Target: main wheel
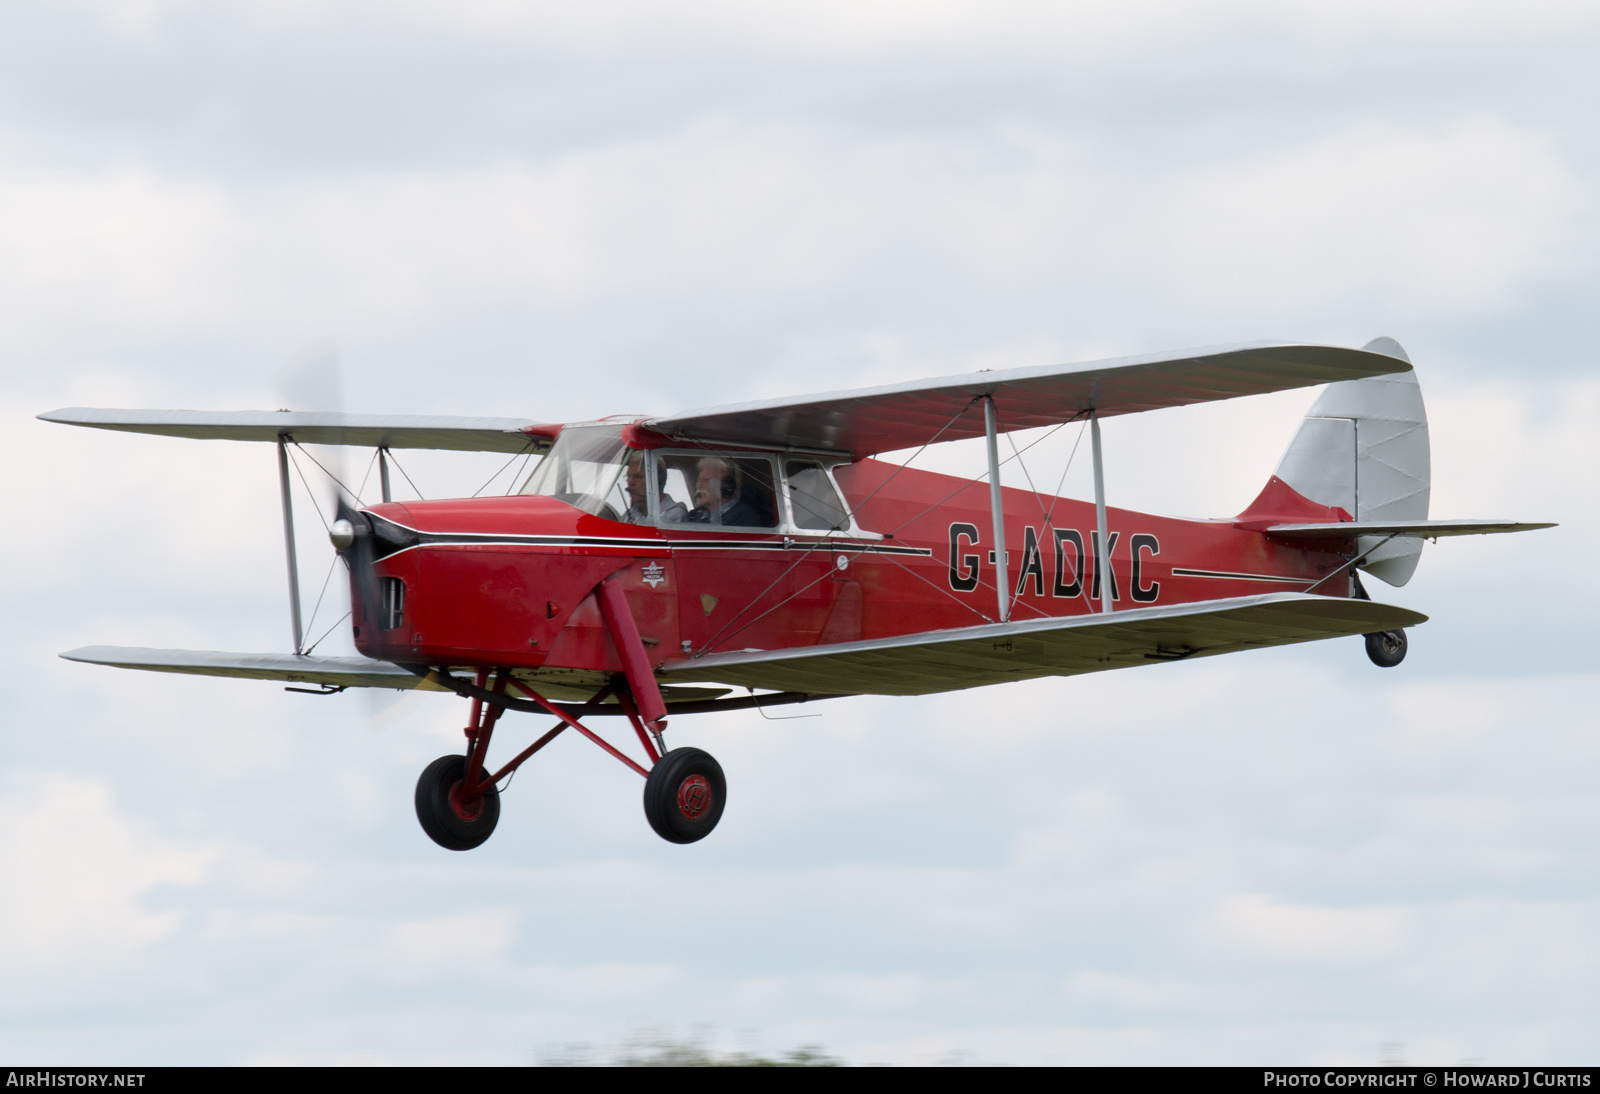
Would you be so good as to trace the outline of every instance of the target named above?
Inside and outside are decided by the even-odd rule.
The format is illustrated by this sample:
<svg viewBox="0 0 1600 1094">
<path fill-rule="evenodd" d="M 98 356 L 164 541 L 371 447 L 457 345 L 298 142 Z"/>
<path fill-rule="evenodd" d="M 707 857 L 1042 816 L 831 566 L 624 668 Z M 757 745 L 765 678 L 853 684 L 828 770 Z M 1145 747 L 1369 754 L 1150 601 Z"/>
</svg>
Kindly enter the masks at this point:
<svg viewBox="0 0 1600 1094">
<path fill-rule="evenodd" d="M 1408 646 L 1405 630 L 1394 630 L 1368 634 L 1364 636 L 1367 654 L 1372 662 L 1379 667 L 1387 668 L 1399 665 L 1405 658 Z"/>
<path fill-rule="evenodd" d="M 459 793 L 466 771 L 466 757 L 454 754 L 438 758 L 425 768 L 418 780 L 415 795 L 415 808 L 421 827 L 434 842 L 447 849 L 459 851 L 475 848 L 487 840 L 496 827 L 500 812 L 498 788 L 490 786 L 474 800 L 463 801 Z"/>
<path fill-rule="evenodd" d="M 686 844 L 705 838 L 716 827 L 724 808 L 726 783 L 721 767 L 714 758 L 702 750 L 686 747 L 668 751 L 648 774 L 644 790 L 644 810 L 650 825 L 657 834 L 670 842 Z"/>
</svg>

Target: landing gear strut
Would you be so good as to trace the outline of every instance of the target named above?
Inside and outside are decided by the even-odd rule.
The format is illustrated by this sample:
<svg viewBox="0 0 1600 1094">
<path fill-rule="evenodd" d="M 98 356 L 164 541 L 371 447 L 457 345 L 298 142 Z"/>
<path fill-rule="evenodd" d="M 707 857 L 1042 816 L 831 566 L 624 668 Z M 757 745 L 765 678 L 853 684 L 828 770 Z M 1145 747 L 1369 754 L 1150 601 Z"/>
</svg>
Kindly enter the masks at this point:
<svg viewBox="0 0 1600 1094">
<path fill-rule="evenodd" d="M 466 755 L 445 755 L 428 766 L 418 780 L 415 801 L 419 823 L 433 841 L 449 850 L 469 850 L 482 844 L 493 832 L 500 814 L 498 785 L 535 753 L 568 728 L 575 730 L 644 778 L 645 815 L 658 836 L 683 845 L 703 839 L 716 827 L 725 806 L 726 783 L 721 767 L 710 755 L 696 748 L 681 748 L 662 753 L 659 741 L 665 722 L 644 720 L 625 680 L 618 678 L 598 691 L 583 708 L 569 713 L 506 672 L 481 669 L 473 685 L 459 682 L 458 692 L 472 697 L 472 715 L 466 733 L 468 744 Z M 552 713 L 559 723 L 497 771 L 492 772 L 483 764 L 498 718 L 505 709 Z M 581 722 L 612 695 L 633 728 L 652 767 L 643 767 Z M 508 696 L 508 687 L 524 694 L 530 702 Z"/>
<path fill-rule="evenodd" d="M 1405 631 L 1401 629 L 1364 635 L 1366 652 L 1372 663 L 1382 668 L 1390 668 L 1398 666 L 1406 656 L 1408 644 Z M 1352 594 L 1355 599 L 1371 600 L 1358 575 L 1352 570 Z"/>
</svg>

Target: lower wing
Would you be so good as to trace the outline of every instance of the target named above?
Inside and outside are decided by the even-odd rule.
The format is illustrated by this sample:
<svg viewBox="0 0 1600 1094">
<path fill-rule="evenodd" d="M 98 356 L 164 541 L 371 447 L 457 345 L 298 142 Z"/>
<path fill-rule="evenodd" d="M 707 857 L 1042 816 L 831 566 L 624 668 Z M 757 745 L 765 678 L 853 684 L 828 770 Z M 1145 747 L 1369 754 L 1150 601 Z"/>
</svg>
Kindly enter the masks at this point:
<svg viewBox="0 0 1600 1094">
<path fill-rule="evenodd" d="M 395 663 L 361 657 L 340 657 L 266 653 L 251 654 L 103 646 L 87 646 L 60 654 L 62 658 L 74 661 L 150 671 L 313 684 L 334 687 L 368 687 L 400 689 L 448 690 Z"/>
<path fill-rule="evenodd" d="M 434 673 L 419 666 L 421 673 L 396 663 L 357 656 L 314 656 L 279 653 L 242 653 L 103 646 L 88 646 L 63 653 L 59 656 L 72 661 L 148 671 L 314 685 L 329 691 L 364 687 L 456 693 L 455 689 L 438 682 Z M 574 674 L 559 670 L 523 669 L 512 672 L 537 686 L 546 697 L 561 701 L 585 702 L 606 679 L 607 673 Z M 680 705 L 714 701 L 727 694 L 727 689 L 665 686 L 662 693 L 676 711 Z M 476 666 L 451 666 L 471 673 Z"/>
<path fill-rule="evenodd" d="M 1278 593 L 1098 614 L 926 632 L 889 638 L 793 649 L 712 654 L 664 664 L 667 677 L 812 694 L 927 694 L 1046 676 L 1065 676 L 1330 638 L 1401 629 L 1426 622 L 1426 615 L 1378 602 L 1292 593 Z"/>
</svg>

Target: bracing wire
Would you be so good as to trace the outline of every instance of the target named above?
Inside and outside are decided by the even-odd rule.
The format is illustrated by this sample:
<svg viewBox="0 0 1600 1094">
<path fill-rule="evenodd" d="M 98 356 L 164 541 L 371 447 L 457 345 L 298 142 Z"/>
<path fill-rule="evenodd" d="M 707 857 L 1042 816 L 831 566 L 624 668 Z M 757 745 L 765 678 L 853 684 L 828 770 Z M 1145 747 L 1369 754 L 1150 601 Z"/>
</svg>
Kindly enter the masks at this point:
<svg viewBox="0 0 1600 1094">
<path fill-rule="evenodd" d="M 1089 424 L 1089 419 L 1085 417 L 1063 470 L 1049 508 L 1043 515 L 1043 529 L 1052 528 L 1053 512 L 1061 497 L 1067 475 Z M 1080 581 L 1082 588 L 1079 595 L 1092 607 L 1093 601 L 1089 595 L 1090 587 L 1088 580 Z M 1088 568 L 1080 558 L 1079 564 L 1086 576 Z"/>
<path fill-rule="evenodd" d="M 374 448 L 372 457 L 371 457 L 364 473 L 356 499 L 358 503 L 365 504 L 361 498 L 361 493 L 363 493 L 370 478 L 372 471 L 376 464 L 379 452 L 379 448 Z"/>
<path fill-rule="evenodd" d="M 320 643 L 332 634 L 345 620 L 351 618 L 352 611 L 348 611 L 342 616 L 309 647 L 304 650 L 303 654 L 308 656 Z"/>
<path fill-rule="evenodd" d="M 925 516 L 962 492 L 988 479 L 988 470 L 979 475 L 963 482 L 961 486 L 900 524 L 891 532 L 886 534 L 890 539 L 901 530 Z M 1062 422 L 1040 437 L 1022 448 L 1016 455 L 1000 462 L 999 466 L 1003 467 L 1033 447 L 1047 439 L 1064 426 L 1068 422 Z"/>
<path fill-rule="evenodd" d="M 1060 499 L 1066 478 L 1088 426 L 1088 418 L 1085 416 L 1078 435 L 1070 452 L 1057 486 L 1053 495 L 1050 507 L 1044 514 L 1044 525 L 1049 527 L 1056 504 Z"/>
<path fill-rule="evenodd" d="M 413 492 L 417 495 L 418 500 L 423 500 L 423 494 L 417 487 L 394 454 L 391 448 L 388 452 L 389 460 L 392 464 L 401 474 L 412 488 Z"/>
<path fill-rule="evenodd" d="M 1043 498 L 1033 480 L 1024 460 L 1021 459 L 1022 451 L 1018 450 L 1012 433 L 1007 432 L 1007 439 L 1013 450 L 1016 459 L 1040 508 L 1043 519 L 1041 529 L 1043 536 L 1048 539 L 1055 502 L 1059 499 L 1059 495 L 1077 448 L 1082 439 L 1083 427 L 1081 427 L 1079 435 L 1073 446 L 1056 492 L 1048 509 L 1045 506 Z M 1017 587 L 1009 593 L 1008 603 L 1013 608 L 1020 602 L 1021 592 L 1026 579 L 1024 570 L 1019 569 Z M 1025 555 L 1022 559 L 1022 567 L 1026 567 L 1028 560 Z M 1058 429 L 1068 423 L 1064 422 L 1056 427 Z M 1042 546 L 1035 547 L 1042 552 Z M 1087 427 L 1087 418 L 1083 426 Z"/>
<path fill-rule="evenodd" d="M 471 496 L 476 498 L 494 482 L 508 468 L 520 458 L 524 457 L 525 453 L 519 452 L 514 454 L 479 487 Z M 516 477 L 513 476 L 513 483 Z"/>
<path fill-rule="evenodd" d="M 905 461 L 897 466 L 891 474 L 856 505 L 848 510 L 849 518 L 853 521 L 858 511 L 870 500 L 889 485 L 899 473 L 907 468 L 948 429 L 979 401 L 980 397 L 975 398 L 955 413 L 929 440 L 925 442 Z"/>
<path fill-rule="evenodd" d="M 317 459 L 297 441 L 292 441 L 295 448 L 299 450 L 314 464 L 341 490 L 347 495 L 359 503 L 359 495 L 352 490 Z"/>
<path fill-rule="evenodd" d="M 539 452 L 534 448 L 530 448 L 523 458 L 523 465 L 510 477 L 505 495 L 510 496 L 516 489 L 517 483 L 523 479 L 529 462 Z"/>
<path fill-rule="evenodd" d="M 325 530 L 331 532 L 329 525 L 316 500 L 316 496 L 309 484 L 297 460 L 293 458 L 293 454 L 291 451 L 290 456 L 290 463 L 294 468 L 311 500 L 314 510 L 317 514 Z M 294 448 L 300 448 L 299 444 L 295 444 Z M 334 478 L 330 474 L 329 478 Z M 317 466 L 322 467 L 319 463 Z M 317 462 L 313 459 L 313 463 Z M 325 473 L 327 469 L 323 469 Z M 337 483 L 337 479 L 333 480 Z"/>
<path fill-rule="evenodd" d="M 340 556 L 335 553 L 323 582 L 315 605 L 305 626 L 305 630 L 309 632 L 311 630 L 330 583 L 332 574 L 338 563 Z"/>
</svg>

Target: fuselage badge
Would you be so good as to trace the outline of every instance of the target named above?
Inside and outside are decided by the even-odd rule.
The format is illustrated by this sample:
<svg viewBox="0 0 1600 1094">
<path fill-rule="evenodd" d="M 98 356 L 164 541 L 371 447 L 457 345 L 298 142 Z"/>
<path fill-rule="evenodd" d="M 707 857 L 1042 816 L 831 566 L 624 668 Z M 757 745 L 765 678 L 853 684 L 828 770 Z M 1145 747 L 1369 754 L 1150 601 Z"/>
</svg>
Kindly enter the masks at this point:
<svg viewBox="0 0 1600 1094">
<path fill-rule="evenodd" d="M 665 581 L 664 566 L 656 562 L 652 562 L 642 567 L 643 581 L 653 589 Z"/>
</svg>

